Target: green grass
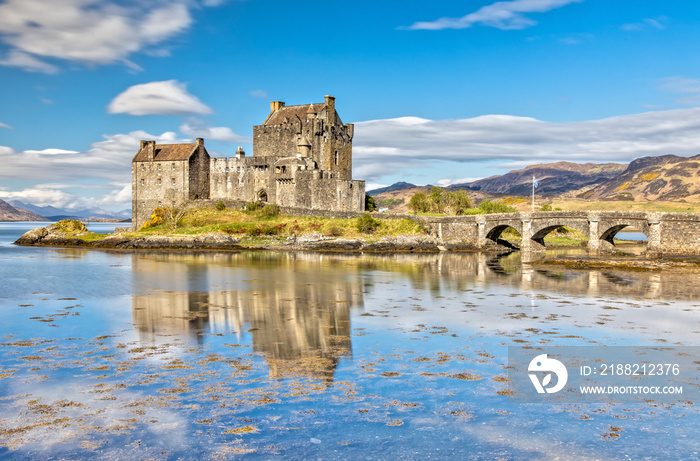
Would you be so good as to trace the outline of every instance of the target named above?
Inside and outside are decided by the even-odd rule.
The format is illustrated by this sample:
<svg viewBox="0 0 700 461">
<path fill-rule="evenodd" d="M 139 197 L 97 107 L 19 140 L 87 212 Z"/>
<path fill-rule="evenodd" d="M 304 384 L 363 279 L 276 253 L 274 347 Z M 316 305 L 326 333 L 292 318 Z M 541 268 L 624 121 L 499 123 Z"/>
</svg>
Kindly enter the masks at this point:
<svg viewBox="0 0 700 461">
<path fill-rule="evenodd" d="M 88 242 L 98 241 L 103 239 L 108 235 L 89 232 L 85 224 L 77 220 L 66 219 L 59 221 L 54 225 L 56 229 L 64 234 L 66 238 L 76 238 Z"/>
<path fill-rule="evenodd" d="M 229 209 L 218 210 L 214 207 L 189 210 L 180 220 L 176 226 L 167 221 L 150 228 L 126 234 L 126 236 L 135 237 L 157 235 L 200 235 L 212 232 L 226 234 L 240 238 L 260 240 L 317 234 L 330 237 L 347 238 L 371 237 L 379 239 L 386 236 L 409 235 L 426 235 L 425 230 L 418 224 L 408 219 L 385 219 L 377 220 L 378 224 L 375 230 L 370 234 L 361 233 L 357 228 L 358 218 L 348 219 L 337 219 L 291 216 L 271 214 L 263 209 L 252 211 Z"/>
</svg>

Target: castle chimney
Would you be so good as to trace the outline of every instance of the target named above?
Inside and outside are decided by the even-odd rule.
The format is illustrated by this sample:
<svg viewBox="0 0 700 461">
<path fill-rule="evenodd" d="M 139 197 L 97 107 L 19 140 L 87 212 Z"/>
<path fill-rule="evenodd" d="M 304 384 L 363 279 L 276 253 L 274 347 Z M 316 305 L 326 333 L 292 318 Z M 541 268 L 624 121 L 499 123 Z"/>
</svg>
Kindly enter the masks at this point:
<svg viewBox="0 0 700 461">
<path fill-rule="evenodd" d="M 235 154 L 235 157 L 238 159 L 244 158 L 245 157 L 245 153 L 242 148 L 242 146 L 238 146 L 238 148 Z"/>
<path fill-rule="evenodd" d="M 335 101 L 335 97 L 328 95 L 325 96 L 326 116 L 326 122 L 330 126 L 335 125 L 336 120 Z"/>
<path fill-rule="evenodd" d="M 285 102 L 279 101 L 272 101 L 270 104 L 271 108 L 271 112 L 274 112 L 285 106 Z"/>
<path fill-rule="evenodd" d="M 147 150 L 147 155 L 148 161 L 154 161 L 155 153 L 155 141 L 144 141 L 144 146 Z"/>
<path fill-rule="evenodd" d="M 202 138 L 196 138 L 196 145 L 199 147 L 204 145 L 204 139 Z"/>
<path fill-rule="evenodd" d="M 143 149 L 147 142 L 148 141 L 142 140 L 140 140 L 140 149 Z"/>
</svg>

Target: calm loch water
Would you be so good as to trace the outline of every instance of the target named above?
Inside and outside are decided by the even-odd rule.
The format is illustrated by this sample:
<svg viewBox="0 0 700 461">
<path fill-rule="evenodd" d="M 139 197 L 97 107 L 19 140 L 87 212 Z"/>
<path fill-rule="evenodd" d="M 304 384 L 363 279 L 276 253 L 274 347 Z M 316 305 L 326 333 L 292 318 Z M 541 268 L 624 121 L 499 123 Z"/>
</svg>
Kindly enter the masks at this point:
<svg viewBox="0 0 700 461">
<path fill-rule="evenodd" d="M 84 250 L 16 247 L 10 243 L 36 223 L 0 224 L 0 458 L 11 459 L 232 459 L 236 458 L 347 459 L 695 459 L 700 458 L 700 419 L 696 403 L 551 405 L 512 403 L 507 396 L 507 346 L 588 345 L 700 345 L 700 280 L 696 274 L 673 272 L 634 273 L 548 269 L 520 264 L 515 254 L 500 259 L 480 254 L 395 255 L 379 256 L 306 253 L 114 253 Z"/>
</svg>

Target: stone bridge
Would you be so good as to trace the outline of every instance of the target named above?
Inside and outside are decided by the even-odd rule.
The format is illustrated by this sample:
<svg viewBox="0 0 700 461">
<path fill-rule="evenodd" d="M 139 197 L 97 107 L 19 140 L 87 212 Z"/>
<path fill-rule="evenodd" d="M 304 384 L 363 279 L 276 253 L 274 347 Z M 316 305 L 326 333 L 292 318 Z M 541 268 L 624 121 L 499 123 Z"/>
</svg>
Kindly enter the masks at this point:
<svg viewBox="0 0 700 461">
<path fill-rule="evenodd" d="M 622 229 L 629 226 L 637 229 L 646 235 L 648 240 L 647 249 L 647 256 L 657 257 L 666 254 L 679 254 L 696 255 L 700 254 L 700 213 L 649 212 L 637 211 L 550 211 L 443 217 L 428 217 L 422 218 L 429 224 L 432 233 L 448 243 L 467 243 L 481 249 L 487 249 L 497 244 L 502 233 L 509 227 L 518 231 L 521 236 L 520 250 L 535 258 L 544 253 L 545 248 L 544 237 L 559 227 L 564 226 L 579 231 L 588 237 L 588 251 L 592 256 L 614 250 L 613 238 Z"/>
</svg>

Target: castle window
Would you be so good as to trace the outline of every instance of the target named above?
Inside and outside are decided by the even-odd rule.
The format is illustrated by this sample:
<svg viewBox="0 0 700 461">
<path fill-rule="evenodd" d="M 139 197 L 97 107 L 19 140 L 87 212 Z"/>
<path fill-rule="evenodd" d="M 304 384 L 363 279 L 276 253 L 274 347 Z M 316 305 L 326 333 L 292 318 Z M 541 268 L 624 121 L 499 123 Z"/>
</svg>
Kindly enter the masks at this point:
<svg viewBox="0 0 700 461">
<path fill-rule="evenodd" d="M 176 164 L 174 163 L 172 163 L 172 170 L 175 170 L 176 168 Z"/>
<path fill-rule="evenodd" d="M 144 186 L 145 184 L 145 179 L 141 179 L 140 182 L 141 186 Z"/>
<path fill-rule="evenodd" d="M 161 179 L 159 177 L 157 180 L 157 185 L 161 185 L 162 183 Z"/>
<path fill-rule="evenodd" d="M 159 201 L 158 203 L 158 207 L 161 207 L 162 205 L 162 201 Z"/>
<path fill-rule="evenodd" d="M 157 170 L 160 171 L 162 169 L 162 165 L 159 163 L 157 166 Z"/>
<path fill-rule="evenodd" d="M 176 179 L 175 178 L 171 178 L 171 183 L 174 187 L 176 183 Z"/>
<path fill-rule="evenodd" d="M 144 171 L 145 171 L 145 164 L 142 163 L 141 166 L 141 170 Z"/>
<path fill-rule="evenodd" d="M 335 165 L 338 165 L 339 161 L 339 155 L 338 151 L 335 151 L 335 156 L 334 161 Z"/>
</svg>

